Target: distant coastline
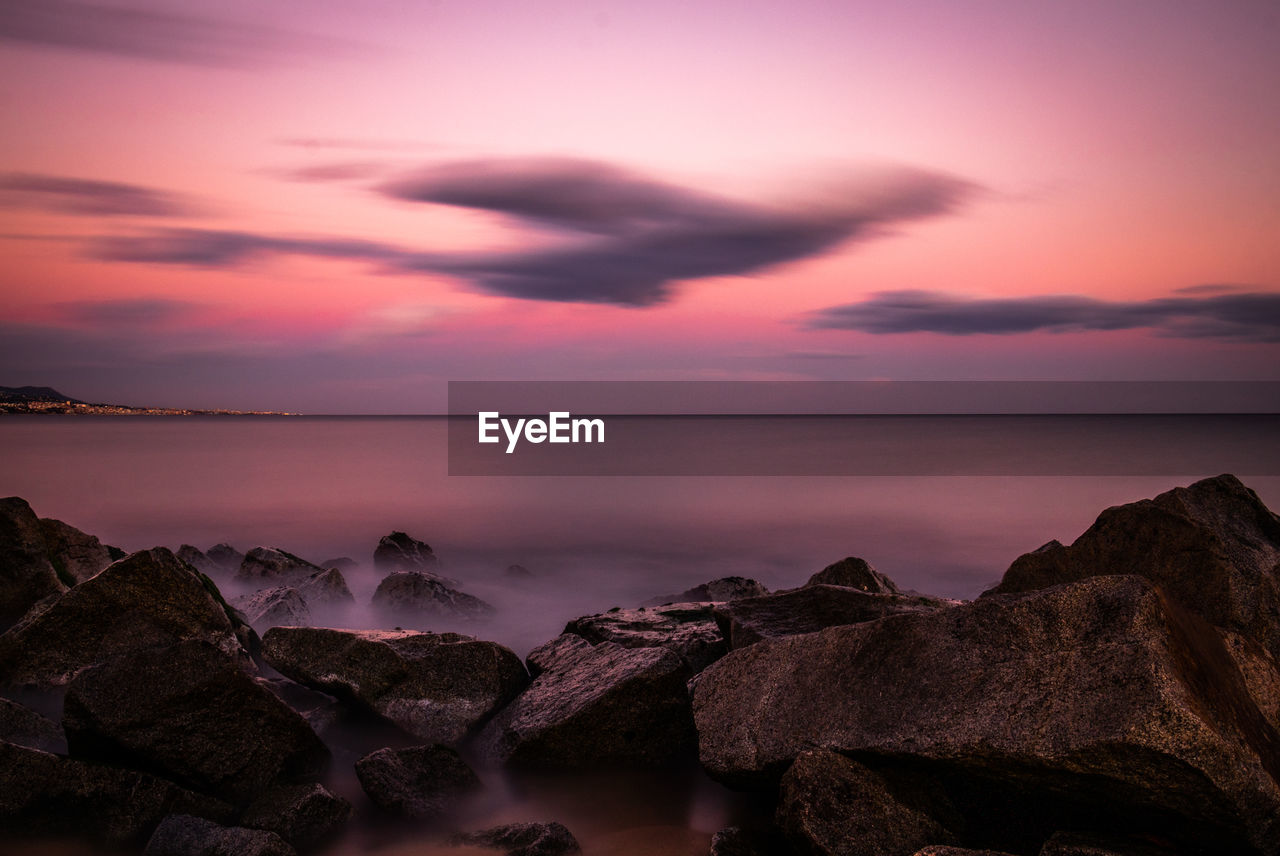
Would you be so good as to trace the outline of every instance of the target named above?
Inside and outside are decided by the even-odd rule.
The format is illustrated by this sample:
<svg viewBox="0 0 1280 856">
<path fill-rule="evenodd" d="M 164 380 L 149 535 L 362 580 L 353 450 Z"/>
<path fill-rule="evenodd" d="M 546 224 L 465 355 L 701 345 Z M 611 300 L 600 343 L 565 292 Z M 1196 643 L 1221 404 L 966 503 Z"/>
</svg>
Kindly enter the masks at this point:
<svg viewBox="0 0 1280 856">
<path fill-rule="evenodd" d="M 163 407 L 143 407 L 114 404 L 84 402 L 65 395 L 49 387 L 0 387 L 0 414 L 83 415 L 154 416 L 295 416 L 301 414 L 278 411 L 167 408 Z"/>
</svg>

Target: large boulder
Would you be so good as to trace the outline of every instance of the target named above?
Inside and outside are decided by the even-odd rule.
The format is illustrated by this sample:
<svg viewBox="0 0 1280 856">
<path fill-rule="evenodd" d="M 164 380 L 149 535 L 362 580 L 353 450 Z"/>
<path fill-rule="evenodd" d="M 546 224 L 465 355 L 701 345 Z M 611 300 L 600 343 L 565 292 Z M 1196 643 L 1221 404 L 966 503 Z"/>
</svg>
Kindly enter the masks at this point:
<svg viewBox="0 0 1280 856">
<path fill-rule="evenodd" d="M 579 635 L 593 644 L 609 642 L 628 648 L 664 648 L 674 651 L 696 673 L 726 653 L 729 647 L 714 619 L 710 603 L 674 603 L 658 607 L 642 607 L 638 609 L 612 609 L 604 613 L 580 617 L 569 622 L 563 632 Z"/>
<path fill-rule="evenodd" d="M 272 667 L 291 679 L 378 714 L 424 742 L 455 744 L 468 735 L 477 725 L 516 696 L 529 680 L 520 658 L 504 646 L 453 633 L 438 634 L 407 631 L 352 631 L 312 628 L 277 628 L 265 632 L 261 654 Z"/>
<path fill-rule="evenodd" d="M 64 685 L 79 670 L 120 653 L 173 644 L 181 640 L 199 640 L 211 644 L 230 657 L 248 658 L 237 636 L 230 612 L 214 585 L 162 547 L 129 555 L 55 600 L 48 607 L 0 635 L 0 684 L 47 687 Z"/>
<path fill-rule="evenodd" d="M 658 606 L 679 603 L 722 602 L 748 597 L 764 596 L 769 593 L 768 589 L 756 580 L 739 576 L 730 576 L 713 580 L 693 587 L 677 594 L 655 597 L 644 602 L 642 606 Z"/>
<path fill-rule="evenodd" d="M 219 543 L 209 548 L 205 553 L 208 559 L 216 565 L 222 572 L 237 572 L 246 556 L 227 543 Z"/>
<path fill-rule="evenodd" d="M 497 850 L 508 856 L 568 856 L 582 852 L 578 841 L 564 825 L 554 821 L 549 823 L 537 822 L 511 823 L 477 831 L 456 834 L 449 839 L 450 844 Z"/>
<path fill-rule="evenodd" d="M 478 598 L 455 589 L 433 575 L 407 571 L 391 573 L 380 582 L 372 598 L 373 606 L 387 616 L 400 620 L 404 623 L 420 622 L 432 619 L 478 619 L 490 617 L 495 611 L 491 605 Z"/>
<path fill-rule="evenodd" d="M 733 650 L 767 639 L 810 633 L 829 627 L 861 623 L 896 614 L 930 612 L 951 606 L 953 602 L 921 595 L 877 593 L 841 586 L 811 583 L 803 587 L 761 597 L 747 598 L 715 606 L 713 614 L 719 628 Z"/>
<path fill-rule="evenodd" d="M 207 554 L 190 544 L 182 544 L 175 553 L 178 558 L 190 565 L 198 571 L 205 574 L 218 573 L 225 569 L 210 558 Z"/>
<path fill-rule="evenodd" d="M 439 562 L 430 546 L 409 536 L 405 532 L 396 531 L 381 538 L 373 554 L 374 568 L 384 572 L 407 571 L 432 571 Z"/>
<path fill-rule="evenodd" d="M 931 773 L 972 827 L 1023 824 L 1019 848 L 1073 822 L 1132 832 L 1157 831 L 1225 851 L 1280 853 L 1280 737 L 1259 710 L 1219 633 L 1138 576 L 1098 577 L 1024 596 L 997 596 L 945 610 L 901 615 L 794 637 L 769 639 L 730 653 L 698 676 L 692 696 L 703 765 L 714 777 L 738 787 L 770 787 L 803 751 L 820 747 Z"/>
<path fill-rule="evenodd" d="M 249 623 L 257 630 L 262 631 L 274 626 L 309 626 L 311 622 L 311 614 L 307 603 L 294 587 L 275 587 L 233 599 L 230 604 L 241 612 Z"/>
<path fill-rule="evenodd" d="M 272 832 L 299 850 L 310 850 L 334 838 L 351 816 L 352 808 L 348 801 L 331 793 L 319 783 L 277 786 L 258 796 L 240 815 L 239 824 L 244 827 Z"/>
<path fill-rule="evenodd" d="M 238 827 L 226 827 L 208 820 L 188 815 L 175 814 L 165 818 L 157 827 L 146 846 L 143 856 L 295 856 L 295 850 L 273 832 Z"/>
<path fill-rule="evenodd" d="M 232 813 L 231 807 L 210 797 L 198 795 L 148 773 L 82 762 L 0 741 L 0 831 L 7 835 L 65 837 L 69 834 L 114 846 L 141 845 L 165 816 L 175 812 L 183 812 L 226 821 Z"/>
<path fill-rule="evenodd" d="M 792 851 L 830 856 L 908 856 L 925 845 L 950 843 L 954 836 L 926 811 L 903 800 L 880 775 L 853 760 L 829 751 L 819 750 L 801 753 L 783 777 L 780 785 L 777 821 L 788 840 Z"/>
<path fill-rule="evenodd" d="M 43 527 L 26 501 L 18 497 L 0 498 L 0 628 L 8 627 L 23 616 L 34 605 L 43 598 L 66 591 L 68 583 L 74 583 L 74 578 L 64 573 L 66 580 L 61 580 L 47 552 Z"/>
<path fill-rule="evenodd" d="M 329 757 L 326 749 L 303 718 L 238 667 L 225 653 L 204 642 L 186 641 L 167 648 L 133 651 L 82 671 L 70 682 L 64 704 L 63 723 L 72 756 L 135 765 L 158 771 L 179 784 L 244 805 L 273 785 L 312 779 L 322 772 Z"/>
<path fill-rule="evenodd" d="M 40 519 L 40 523 L 44 536 L 46 550 L 60 575 L 64 573 L 77 583 L 85 581 L 105 569 L 113 560 L 110 549 L 96 537 L 83 532 L 61 521 L 53 519 Z"/>
<path fill-rule="evenodd" d="M 1234 476 L 1222 475 L 1163 493 L 1152 499 L 1107 509 L 1069 548 L 1054 541 L 1014 561 L 997 587 L 987 594 L 1026 592 L 1098 575 L 1135 574 L 1151 580 L 1185 607 L 1215 625 L 1254 638 L 1280 662 L 1280 518 Z"/>
<path fill-rule="evenodd" d="M 354 767 L 362 787 L 373 803 L 383 810 L 405 817 L 418 818 L 436 818 L 448 812 L 464 799 L 480 789 L 481 781 L 453 748 L 441 745 L 426 745 L 397 749 L 383 748 L 359 760 Z"/>
<path fill-rule="evenodd" d="M 811 576 L 805 585 L 833 585 L 858 589 L 865 592 L 884 594 L 896 594 L 900 592 L 899 588 L 890 578 L 876 570 L 866 561 L 857 557 L 847 557 L 828 566 Z"/>
<path fill-rule="evenodd" d="M 328 568 L 296 584 L 295 588 L 310 606 L 342 606 L 354 604 L 354 598 L 341 571 L 336 568 Z"/>
<path fill-rule="evenodd" d="M 541 663 L 542 671 L 529 688 L 485 726 L 476 741 L 486 758 L 522 768 L 567 770 L 611 766 L 659 766 L 687 756 L 694 736 L 686 685 L 691 672 L 677 654 L 664 648 L 627 649 L 608 641 L 594 646 L 579 636 L 567 634 L 554 641 L 555 656 L 541 658 L 530 656 Z"/>
<path fill-rule="evenodd" d="M 282 581 L 289 582 L 307 578 L 324 572 L 324 569 L 293 554 L 275 547 L 253 547 L 244 557 L 236 574 L 238 580 L 265 582 Z"/>
<path fill-rule="evenodd" d="M 65 739 L 61 727 L 43 715 L 23 705 L 8 699 L 0 698 L 0 740 L 10 743 L 49 752 L 65 752 Z"/>
</svg>

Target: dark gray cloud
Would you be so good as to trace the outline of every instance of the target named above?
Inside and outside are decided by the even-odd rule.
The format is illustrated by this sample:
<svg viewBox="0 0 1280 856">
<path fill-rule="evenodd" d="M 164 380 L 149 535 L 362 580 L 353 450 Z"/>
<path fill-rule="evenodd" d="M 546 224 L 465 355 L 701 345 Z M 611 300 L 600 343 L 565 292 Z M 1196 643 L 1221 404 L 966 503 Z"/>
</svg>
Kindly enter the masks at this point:
<svg viewBox="0 0 1280 856">
<path fill-rule="evenodd" d="M 245 66 L 278 59 L 300 51 L 339 48 L 336 42 L 267 28 L 139 6 L 121 6 L 63 0 L 0 0 L 0 41 L 158 61 L 209 66 Z"/>
<path fill-rule="evenodd" d="M 170 217 L 192 213 L 188 204 L 176 195 L 133 184 L 30 173 L 9 173 L 0 175 L 0 204 L 12 207 L 20 206 L 81 215 Z"/>
<path fill-rule="evenodd" d="M 871 237 L 890 225 L 950 212 L 976 191 L 972 184 L 940 174 L 904 171 L 881 177 L 874 185 L 822 204 L 767 206 L 721 198 L 637 176 L 599 163 L 571 160 L 472 161 L 438 169 L 381 188 L 396 198 L 498 212 L 531 224 L 550 225 L 570 233 L 569 240 L 543 247 L 503 253 L 423 253 L 368 241 L 271 237 L 238 232 L 178 230 L 103 239 L 94 250 L 99 257 L 121 261 L 227 266 L 240 264 L 255 256 L 284 253 L 363 259 L 381 264 L 386 270 L 450 275 L 489 293 L 528 299 L 644 306 L 667 300 L 676 281 L 749 274 L 782 264 L 816 256 L 846 242 Z"/>
<path fill-rule="evenodd" d="M 971 298 L 924 291 L 896 291 L 879 293 L 861 302 L 832 307 L 816 312 L 807 323 L 814 329 L 844 329 L 877 334 L 924 332 L 954 335 L 1126 330 L 1147 328 L 1165 337 L 1253 342 L 1280 342 L 1280 292 L 1220 292 L 1215 288 L 1207 288 L 1182 296 L 1136 301 L 1109 301 L 1074 295 L 989 299 Z"/>
</svg>

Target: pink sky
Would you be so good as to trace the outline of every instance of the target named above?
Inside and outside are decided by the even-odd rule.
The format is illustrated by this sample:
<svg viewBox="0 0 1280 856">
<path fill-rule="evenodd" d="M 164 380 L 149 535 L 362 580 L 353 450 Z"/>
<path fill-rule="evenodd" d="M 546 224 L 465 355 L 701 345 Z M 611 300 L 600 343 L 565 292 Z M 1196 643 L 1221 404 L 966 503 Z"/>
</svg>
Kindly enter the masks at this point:
<svg viewBox="0 0 1280 856">
<path fill-rule="evenodd" d="M 440 406 L 447 379 L 741 378 L 1216 379 L 1280 378 L 1280 117 L 1273 96 L 1280 74 L 1280 7 L 1271 1 L 1207 2 L 651 2 L 643 4 L 472 2 L 24 2 L 0 0 L 0 231 L 3 249 L 0 385 L 49 384 L 79 398 L 149 404 L 342 412 L 425 412 Z"/>
</svg>

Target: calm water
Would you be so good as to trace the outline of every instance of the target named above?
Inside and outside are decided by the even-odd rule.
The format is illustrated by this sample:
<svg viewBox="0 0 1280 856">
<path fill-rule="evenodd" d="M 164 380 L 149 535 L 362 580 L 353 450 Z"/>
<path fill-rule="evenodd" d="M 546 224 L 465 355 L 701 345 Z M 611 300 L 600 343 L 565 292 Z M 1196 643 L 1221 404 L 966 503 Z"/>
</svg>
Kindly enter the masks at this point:
<svg viewBox="0 0 1280 856">
<path fill-rule="evenodd" d="M 5 418 L 0 420 L 0 494 L 24 496 L 40 516 L 57 517 L 127 550 L 229 542 L 240 549 L 272 544 L 318 562 L 343 555 L 363 563 L 348 578 L 357 599 L 367 601 L 379 578 L 369 565 L 378 538 L 397 528 L 430 543 L 462 588 L 493 603 L 500 610 L 493 623 L 465 628 L 521 653 L 556 635 L 571 618 L 679 590 L 728 573 L 755 577 L 772 588 L 799 585 L 818 568 L 846 555 L 863 556 L 901 585 L 934 594 L 969 599 L 996 581 L 1013 558 L 1053 538 L 1070 542 L 1086 528 L 1102 508 L 1154 495 L 1201 476 L 1234 470 L 1274 508 L 1280 507 L 1280 478 L 1268 456 L 1274 446 L 1274 424 L 1240 428 L 1213 421 L 1122 422 L 1047 418 L 920 422 L 885 432 L 883 456 L 906 461 L 930 460 L 927 472 L 948 471 L 947 456 L 970 456 L 979 447 L 988 462 L 977 468 L 969 458 L 954 458 L 954 471 L 1003 474 L 962 476 L 449 476 L 446 420 L 428 418 Z M 639 776 L 603 781 L 580 778 L 527 784 L 489 772 L 489 794 L 472 809 L 476 824 L 518 819 L 562 819 L 593 853 L 705 853 L 710 834 L 749 808 L 696 772 L 655 783 Z M 1050 446 L 1117 452 L 1123 460 L 1138 437 L 1145 449 L 1176 441 L 1173 449 L 1192 450 L 1187 473 L 1149 461 L 1134 467 L 1089 467 L 1093 472 L 1168 472 L 1168 475 L 1009 475 L 1020 470 L 1032 431 Z M 363 822 L 338 847 L 338 851 L 420 855 L 435 852 L 417 836 L 390 835 L 381 824 Z M 754 425 L 747 434 L 763 456 L 796 444 L 794 426 Z M 358 804 L 362 797 L 350 776 L 339 770 L 331 784 Z M 680 448 L 682 432 L 671 432 L 672 455 L 697 461 L 698 447 Z M 347 626 L 373 626 L 375 619 L 360 607 L 341 619 Z M 520 563 L 536 574 L 522 583 L 504 579 L 503 569 Z M 804 442 L 830 444 L 839 436 L 821 431 Z M 1256 473 L 1241 471 L 1239 463 L 1257 462 Z"/>
</svg>

